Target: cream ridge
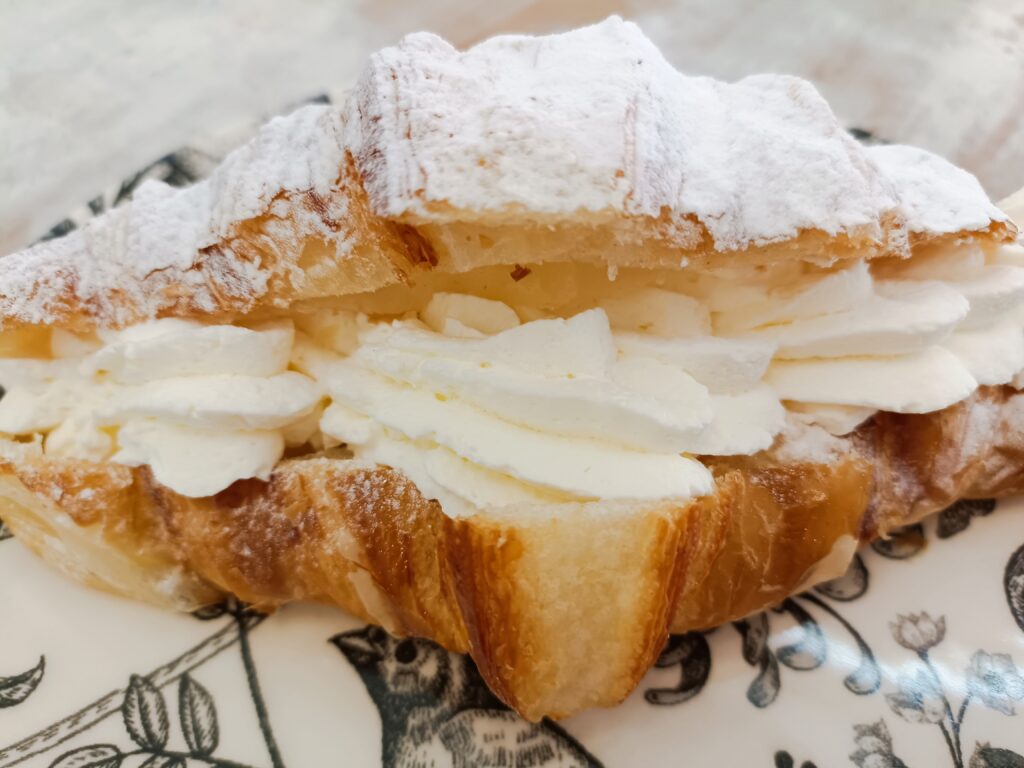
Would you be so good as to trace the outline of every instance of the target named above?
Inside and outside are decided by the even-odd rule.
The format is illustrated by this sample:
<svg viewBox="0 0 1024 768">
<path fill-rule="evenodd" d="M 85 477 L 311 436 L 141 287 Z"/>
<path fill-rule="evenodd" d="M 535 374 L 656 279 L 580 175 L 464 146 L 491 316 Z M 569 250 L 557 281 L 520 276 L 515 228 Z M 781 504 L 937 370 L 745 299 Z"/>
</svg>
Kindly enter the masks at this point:
<svg viewBox="0 0 1024 768">
<path fill-rule="evenodd" d="M 0 432 L 21 436 L 41 435 L 44 454 L 98 461 L 107 460 L 131 466 L 149 465 L 158 481 L 185 496 L 208 496 L 245 477 L 267 478 L 286 448 L 286 429 L 311 413 L 322 397 L 316 382 L 287 368 L 295 334 L 291 321 L 283 320 L 247 328 L 233 325 L 210 325 L 178 319 L 161 319 L 86 339 L 56 330 L 50 337 L 50 359 L 6 359 L 0 362 L 0 380 L 7 391 L 0 403 Z"/>
</svg>

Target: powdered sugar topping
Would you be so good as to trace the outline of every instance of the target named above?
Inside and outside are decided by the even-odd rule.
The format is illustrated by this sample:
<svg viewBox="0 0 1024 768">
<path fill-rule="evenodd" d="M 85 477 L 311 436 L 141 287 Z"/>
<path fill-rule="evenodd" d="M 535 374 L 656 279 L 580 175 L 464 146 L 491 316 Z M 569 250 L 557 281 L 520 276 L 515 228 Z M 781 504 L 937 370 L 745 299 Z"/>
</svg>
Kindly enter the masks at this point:
<svg viewBox="0 0 1024 768">
<path fill-rule="evenodd" d="M 328 197 L 337 181 L 343 157 L 338 111 L 318 104 L 268 122 L 253 140 L 229 155 L 209 179 L 180 190 L 151 179 L 138 187 L 130 204 L 111 211 L 66 236 L 0 259 L 0 313 L 28 324 L 60 323 L 61 318 L 84 309 L 102 326 L 120 326 L 152 318 L 186 304 L 191 312 L 212 312 L 246 308 L 266 290 L 270 273 L 255 255 L 236 252 L 230 240 L 239 224 L 264 213 L 274 200 L 294 192 L 313 192 Z M 309 221 L 287 203 L 276 216 L 302 218 L 308 230 Z M 279 227 L 273 230 L 281 237 L 315 232 L 296 233 Z M 328 231 L 315 233 L 329 239 L 336 235 Z"/>
<path fill-rule="evenodd" d="M 208 180 L 180 190 L 153 180 L 140 185 L 131 204 L 109 212 L 69 235 L 0 259 L 0 317 L 13 324 L 45 324 L 78 329 L 122 326 L 163 316 L 234 316 L 252 310 L 260 300 L 286 303 L 323 276 L 298 265 L 303 246 L 313 238 L 332 243 L 338 257 L 350 252 L 353 237 L 367 217 L 352 214 L 353 174 L 338 180 L 347 152 L 353 153 L 376 215 L 412 222 L 486 219 L 513 214 L 512 221 L 612 221 L 627 216 L 658 217 L 667 230 L 701 237 L 703 225 L 716 249 L 726 251 L 790 239 L 806 229 L 868 238 L 900 251 L 901 214 L 915 232 L 940 233 L 983 229 L 1004 219 L 972 176 L 923 151 L 898 146 L 865 150 L 846 134 L 813 86 L 796 78 L 765 75 L 729 84 L 676 72 L 637 27 L 614 16 L 601 24 L 550 37 L 497 37 L 461 53 L 436 36 L 417 33 L 375 55 L 343 111 L 319 104 L 270 121 L 251 142 L 230 155 Z M 260 216 L 259 231 L 242 225 Z M 293 292 L 273 291 L 283 281 Z M 337 265 L 329 258 L 318 269 Z"/>
<path fill-rule="evenodd" d="M 897 203 L 892 191 L 811 85 L 797 78 L 770 75 L 751 77 L 733 84 L 679 74 L 635 25 L 613 17 L 600 24 L 549 37 L 498 36 L 462 53 L 432 34 L 415 34 L 375 55 L 358 85 L 346 131 L 377 214 L 416 220 L 466 219 L 517 210 L 539 217 L 567 217 L 578 213 L 693 216 L 707 228 L 720 251 L 793 238 L 802 229 L 881 236 L 880 218 Z"/>
<path fill-rule="evenodd" d="M 849 439 L 835 436 L 819 426 L 806 423 L 790 414 L 787 419 L 786 426 L 772 453 L 777 459 L 794 462 L 808 461 L 820 463 L 830 463 L 847 454 L 849 449 Z"/>
<path fill-rule="evenodd" d="M 920 148 L 902 145 L 883 145 L 867 148 L 867 154 L 892 184 L 898 195 L 900 212 L 905 218 L 910 233 L 938 235 L 987 229 L 993 222 L 1005 222 L 1009 219 L 999 208 L 992 204 L 978 180 L 973 175 L 938 156 Z"/>
</svg>

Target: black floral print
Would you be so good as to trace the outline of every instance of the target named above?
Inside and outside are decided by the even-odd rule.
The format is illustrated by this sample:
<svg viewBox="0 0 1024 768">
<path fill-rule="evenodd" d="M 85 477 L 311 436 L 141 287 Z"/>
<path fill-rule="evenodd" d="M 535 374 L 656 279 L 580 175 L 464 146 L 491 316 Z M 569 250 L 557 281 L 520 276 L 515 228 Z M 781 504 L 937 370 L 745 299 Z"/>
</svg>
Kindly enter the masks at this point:
<svg viewBox="0 0 1024 768">
<path fill-rule="evenodd" d="M 1024 680 L 1009 654 L 998 653 L 992 654 L 979 650 L 974 653 L 967 671 L 968 695 L 979 699 L 988 707 L 1009 716 L 1016 715 L 1014 703 L 1024 700 Z"/>
<path fill-rule="evenodd" d="M 742 653 L 745 661 L 758 670 L 747 690 L 747 701 L 759 708 L 765 708 L 775 701 L 781 689 L 782 668 L 798 671 L 810 671 L 821 667 L 827 659 L 828 639 L 820 621 L 834 623 L 852 639 L 859 653 L 858 667 L 844 679 L 844 686 L 854 694 L 865 695 L 875 692 L 880 684 L 880 672 L 873 653 L 860 633 L 826 599 L 841 603 L 856 600 L 866 593 L 869 582 L 868 571 L 860 555 L 855 556 L 845 575 L 819 585 L 811 592 L 784 600 L 778 608 L 732 623 L 742 638 Z M 707 682 L 711 667 L 711 652 L 703 633 L 694 632 L 671 638 L 656 663 L 657 668 L 680 666 L 680 682 L 676 687 L 647 689 L 644 694 L 649 703 L 657 705 L 674 705 L 684 703 L 698 694 Z M 770 647 L 772 617 L 787 618 L 799 631 L 798 640 L 776 648 Z"/>
<path fill-rule="evenodd" d="M 906 764 L 893 753 L 893 745 L 891 735 L 883 719 L 871 724 L 854 726 L 856 751 L 850 755 L 850 760 L 859 768 L 907 768 Z"/>
<path fill-rule="evenodd" d="M 165 664 L 118 682 L 120 686 L 80 709 L 7 747 L 0 745 L 0 768 L 8 768 L 35 758 L 54 768 L 197 768 L 286 768 L 288 756 L 278 743 L 252 648 L 253 635 L 267 617 L 234 600 L 196 612 L 196 617 L 217 626 L 216 631 Z M 745 695 L 749 703 L 763 710 L 779 700 L 787 674 L 817 670 L 826 663 L 838 632 L 850 640 L 861 656 L 843 684 L 850 692 L 864 697 L 881 690 L 873 699 L 894 724 L 921 724 L 924 738 L 943 739 L 952 765 L 962 768 L 1024 768 L 1024 756 L 985 740 L 966 741 L 972 708 L 982 708 L 1014 718 L 1024 700 L 1024 676 L 1010 653 L 978 649 L 963 671 L 963 696 L 957 702 L 943 685 L 931 654 L 947 640 L 947 618 L 923 612 L 898 615 L 888 626 L 895 641 L 911 655 L 911 666 L 883 691 L 881 674 L 863 627 L 855 628 L 846 605 L 863 597 L 872 579 L 863 557 L 857 556 L 844 576 L 718 631 L 739 634 L 744 662 L 754 669 Z M 330 642 L 358 674 L 382 722 L 381 761 L 389 768 L 424 765 L 424 754 L 448 758 L 457 765 L 550 766 L 601 766 L 601 762 L 565 728 L 553 722 L 525 723 L 492 695 L 467 657 L 452 654 L 425 640 L 395 639 L 373 626 L 334 635 Z M 148 178 L 181 187 L 207 175 L 220 158 L 189 147 L 166 156 L 88 202 L 51 230 L 47 237 L 62 235 L 128 198 Z M 644 701 L 660 707 L 680 705 L 697 697 L 711 679 L 713 632 L 693 632 L 670 638 L 656 664 L 663 670 L 679 670 L 676 682 L 643 690 Z M 224 746 L 216 679 L 205 665 L 225 652 L 234 656 L 244 672 L 243 689 L 258 727 L 259 758 L 250 763 L 235 761 Z M 961 501 L 938 514 L 933 522 L 911 525 L 872 545 L 874 552 L 891 560 L 911 561 L 932 543 L 960 535 L 995 510 L 994 500 Z M 847 756 L 859 768 L 907 768 L 884 719 L 853 726 L 854 751 Z M 44 655 L 25 671 L 0 669 L 0 733 L 4 710 L 28 702 L 36 690 L 52 683 Z M 1020 546 L 1006 563 L 1003 586 L 1011 617 L 1024 632 L 1024 546 Z M 817 768 L 799 749 L 774 749 L 768 753 L 775 768 Z M 865 143 L 885 143 L 856 127 L 850 133 Z M 12 535 L 0 521 L 0 543 Z M 93 736 L 101 722 L 108 727 L 104 737 Z"/>
<path fill-rule="evenodd" d="M 185 749 L 175 749 L 170 746 L 171 724 L 167 704 L 162 691 L 146 678 L 137 675 L 132 677 L 124 695 L 121 712 L 125 728 L 136 748 L 124 752 L 114 744 L 95 744 L 73 749 L 57 757 L 51 764 L 51 768 L 116 768 L 136 757 L 144 758 L 142 765 L 163 768 L 184 768 L 190 764 L 214 766 L 218 768 L 250 768 L 244 764 L 214 756 L 218 743 L 218 724 L 215 704 L 209 692 L 187 672 L 179 678 L 177 699 L 179 723 Z"/>
<path fill-rule="evenodd" d="M 946 638 L 946 617 L 933 618 L 927 613 L 900 615 L 890 626 L 894 639 L 902 646 L 918 656 L 920 664 L 917 668 L 900 674 L 897 692 L 884 694 L 886 701 L 893 712 L 907 722 L 936 725 L 947 744 L 953 765 L 959 768 L 983 766 L 988 763 L 978 761 L 995 759 L 994 753 L 978 753 L 985 748 L 977 747 L 968 764 L 962 741 L 962 728 L 970 706 L 974 700 L 1009 717 L 1015 714 L 1014 702 L 1024 701 L 1024 679 L 1010 656 L 1002 653 L 991 653 L 981 650 L 975 651 L 965 672 L 966 694 L 957 708 L 944 687 L 930 652 Z M 1008 750 L 999 750 L 1004 755 L 1014 755 Z"/>
<path fill-rule="evenodd" d="M 34 692 L 42 680 L 45 669 L 45 657 L 40 657 L 38 663 L 30 669 L 22 673 L 6 677 L 0 677 L 0 709 L 12 707 L 22 703 Z"/>
</svg>

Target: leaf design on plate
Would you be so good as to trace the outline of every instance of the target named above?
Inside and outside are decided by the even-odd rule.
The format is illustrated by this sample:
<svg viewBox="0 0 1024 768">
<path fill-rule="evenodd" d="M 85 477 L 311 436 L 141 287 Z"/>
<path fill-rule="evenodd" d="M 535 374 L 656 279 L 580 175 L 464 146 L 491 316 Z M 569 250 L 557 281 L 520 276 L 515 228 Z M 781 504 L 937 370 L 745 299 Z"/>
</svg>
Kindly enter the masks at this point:
<svg viewBox="0 0 1024 768">
<path fill-rule="evenodd" d="M 742 638 L 742 654 L 747 663 L 753 665 L 758 663 L 767 649 L 767 642 L 769 630 L 768 617 L 764 612 L 734 623 Z"/>
<path fill-rule="evenodd" d="M 752 704 L 759 708 L 767 707 L 777 698 L 780 686 L 780 676 L 778 662 L 774 654 L 768 651 L 765 655 L 758 675 L 748 688 L 747 697 Z"/>
<path fill-rule="evenodd" d="M 987 744 L 977 744 L 969 763 L 969 768 L 1024 768 L 1024 756 L 1007 749 L 995 748 Z"/>
<path fill-rule="evenodd" d="M 881 673 L 872 651 L 856 628 L 831 605 L 813 592 L 808 592 L 798 596 L 800 600 L 813 604 L 836 620 L 849 634 L 856 644 L 860 655 L 858 667 L 844 679 L 844 685 L 851 692 L 858 695 L 867 695 L 876 692 L 881 684 Z"/>
<path fill-rule="evenodd" d="M 747 691 L 747 699 L 758 708 L 764 708 L 771 704 L 777 696 L 780 688 L 780 677 L 778 660 L 767 644 L 769 629 L 767 614 L 762 613 L 733 623 L 742 636 L 743 657 L 748 663 L 759 667 L 758 675 L 751 683 Z"/>
<path fill-rule="evenodd" d="M 860 597 L 866 592 L 869 582 L 869 574 L 862 558 L 859 554 L 855 554 L 846 573 L 842 576 L 819 584 L 814 587 L 815 591 L 837 601 L 846 602 L 854 600 Z"/>
<path fill-rule="evenodd" d="M 922 551 L 926 544 L 923 525 L 919 523 L 900 528 L 890 533 L 889 537 L 885 539 L 879 539 L 871 543 L 872 549 L 886 558 L 899 560 L 910 558 Z"/>
<path fill-rule="evenodd" d="M 861 655 L 858 667 L 844 679 L 844 684 L 847 689 L 858 695 L 868 695 L 878 690 L 881 685 L 881 677 L 880 670 L 872 652 L 859 635 L 855 638 Z"/>
<path fill-rule="evenodd" d="M 186 768 L 186 761 L 177 755 L 167 755 L 155 754 L 150 757 L 138 767 L 141 768 Z"/>
<path fill-rule="evenodd" d="M 8 677 L 0 677 L 0 709 L 14 706 L 23 702 L 29 697 L 39 684 L 42 679 L 45 669 L 45 657 L 40 657 L 39 662 L 31 669 L 20 674 Z"/>
<path fill-rule="evenodd" d="M 166 706 L 162 693 L 147 679 L 138 675 L 132 675 L 122 706 L 122 713 L 125 725 L 133 741 L 143 748 L 150 750 L 162 750 L 167 743 L 169 726 Z"/>
<path fill-rule="evenodd" d="M 775 654 L 779 662 L 793 670 L 811 670 L 817 668 L 825 661 L 827 648 L 823 632 L 815 619 L 801 606 L 791 599 L 787 599 L 782 603 L 781 610 L 789 613 L 797 623 L 803 636 L 794 643 L 777 648 Z"/>
<path fill-rule="evenodd" d="M 995 509 L 996 503 L 994 499 L 966 500 L 958 501 L 938 514 L 937 527 L 937 534 L 940 539 L 946 539 L 967 529 L 973 517 L 980 517 L 989 515 Z"/>
<path fill-rule="evenodd" d="M 205 606 L 192 611 L 192 616 L 203 621 L 211 620 L 219 618 L 227 613 L 229 609 L 225 601 L 220 602 Z"/>
<path fill-rule="evenodd" d="M 179 680 L 179 714 L 184 737 L 192 755 L 205 757 L 213 753 L 219 741 L 219 733 L 217 717 L 214 702 L 209 692 L 189 675 L 185 674 Z"/>
<path fill-rule="evenodd" d="M 1011 613 L 1020 629 L 1024 632 L 1024 544 L 1011 555 L 1004 572 L 1004 588 Z"/>
<path fill-rule="evenodd" d="M 51 764 L 49 768 L 116 768 L 121 765 L 124 756 L 116 746 L 107 744 L 102 744 L 83 747 L 65 753 L 59 757 Z"/>
<path fill-rule="evenodd" d="M 696 696 L 706 684 L 711 668 L 711 652 L 706 638 L 702 632 L 692 632 L 682 635 L 671 636 L 665 648 L 656 662 L 656 667 L 665 668 L 678 664 L 681 669 L 681 680 L 676 686 L 669 688 L 653 688 L 645 691 L 644 697 L 649 703 L 657 705 L 673 705 L 682 703 Z"/>
</svg>

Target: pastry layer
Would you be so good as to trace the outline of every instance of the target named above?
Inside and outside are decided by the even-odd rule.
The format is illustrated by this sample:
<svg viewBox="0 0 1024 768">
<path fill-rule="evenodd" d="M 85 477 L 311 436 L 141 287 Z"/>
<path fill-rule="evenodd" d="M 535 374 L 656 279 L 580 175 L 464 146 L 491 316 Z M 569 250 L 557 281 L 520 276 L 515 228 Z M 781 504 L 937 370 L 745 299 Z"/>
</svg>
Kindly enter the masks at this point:
<svg viewBox="0 0 1024 768">
<path fill-rule="evenodd" d="M 668 633 L 708 627 L 769 607 L 793 592 L 844 571 L 858 541 L 875 538 L 960 499 L 999 496 L 1024 491 L 1024 396 L 1007 387 L 983 388 L 957 406 L 925 415 L 877 415 L 850 436 L 838 439 L 820 430 L 793 433 L 771 454 L 708 461 L 716 482 L 713 494 L 685 504 L 567 503 L 452 519 L 397 471 L 327 454 L 281 462 L 268 482 L 244 481 L 213 497 L 192 500 L 155 483 L 148 469 L 46 457 L 34 445 L 0 442 L 0 513 L 21 540 L 76 579 L 161 604 L 182 607 L 207 603 L 219 588 L 266 607 L 298 599 L 332 602 L 395 633 L 427 636 L 454 650 L 470 652 L 496 694 L 530 719 L 616 703 L 630 692 L 657 655 Z"/>
</svg>

